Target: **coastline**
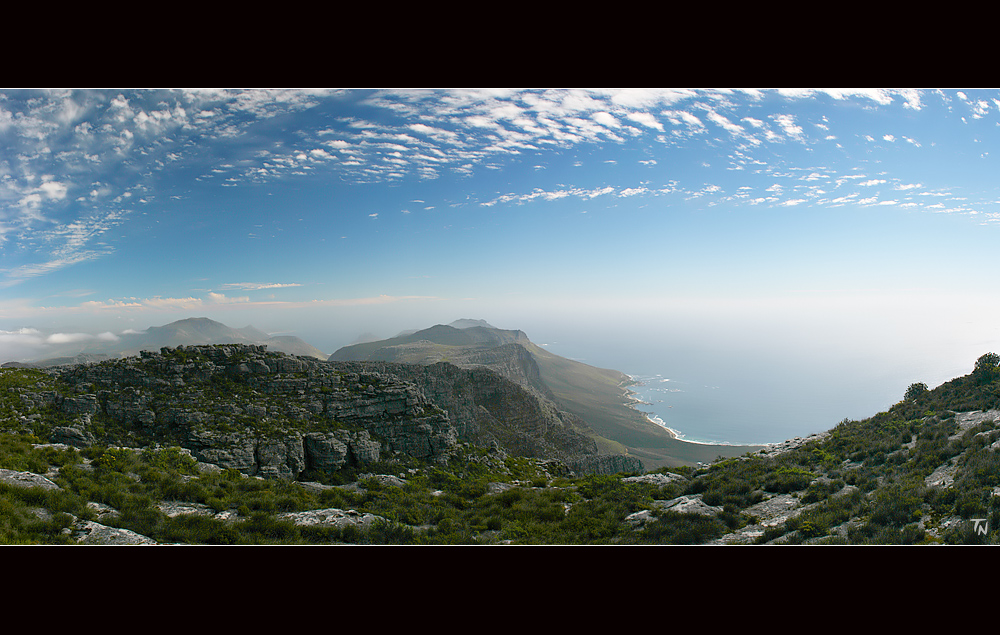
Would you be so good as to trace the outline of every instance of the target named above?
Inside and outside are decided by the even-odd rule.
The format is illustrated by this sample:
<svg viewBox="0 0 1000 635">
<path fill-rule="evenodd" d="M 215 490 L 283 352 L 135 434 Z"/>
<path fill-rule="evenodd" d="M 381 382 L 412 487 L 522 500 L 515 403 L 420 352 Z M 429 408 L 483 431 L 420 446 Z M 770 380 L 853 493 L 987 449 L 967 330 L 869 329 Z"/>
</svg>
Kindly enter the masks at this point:
<svg viewBox="0 0 1000 635">
<path fill-rule="evenodd" d="M 628 386 L 637 385 L 643 385 L 636 378 L 626 373 L 622 373 L 629 378 L 627 382 L 622 382 L 623 396 L 625 400 L 624 405 L 641 415 L 650 423 L 667 431 L 674 440 L 681 441 L 685 441 L 681 437 L 681 433 L 667 426 L 659 417 L 652 413 L 648 413 L 638 409 L 637 405 L 653 405 L 649 402 L 643 401 L 637 396 L 638 393 L 628 388 Z"/>
<path fill-rule="evenodd" d="M 621 373 L 629 378 L 620 385 L 623 391 L 624 405 L 642 416 L 650 423 L 662 429 L 666 430 L 673 440 L 694 445 L 729 447 L 750 447 L 763 446 L 772 444 L 738 444 L 727 442 L 717 442 L 697 441 L 685 439 L 680 431 L 669 427 L 654 413 L 648 413 L 638 409 L 638 404 L 652 406 L 653 404 L 640 399 L 637 392 L 628 388 L 628 386 L 645 385 L 641 381 L 626 373 Z"/>
</svg>

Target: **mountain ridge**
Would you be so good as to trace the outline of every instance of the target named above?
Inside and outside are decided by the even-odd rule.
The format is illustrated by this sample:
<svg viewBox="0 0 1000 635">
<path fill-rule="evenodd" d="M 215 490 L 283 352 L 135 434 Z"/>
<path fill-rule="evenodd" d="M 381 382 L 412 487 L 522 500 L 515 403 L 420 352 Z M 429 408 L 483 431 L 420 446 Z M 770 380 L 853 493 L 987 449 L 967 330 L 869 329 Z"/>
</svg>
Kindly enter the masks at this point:
<svg viewBox="0 0 1000 635">
<path fill-rule="evenodd" d="M 252 344 L 168 348 L 131 358 L 39 370 L 15 368 L 0 370 L 0 504 L 5 512 L 0 542 L 59 544 L 809 544 L 1000 544 L 1000 355 L 983 355 L 971 373 L 933 388 L 914 382 L 895 406 L 860 421 L 844 420 L 829 430 L 699 466 L 666 467 L 640 474 L 635 459 L 600 455 L 567 425 L 573 419 L 488 367 L 460 368 L 450 363 L 330 362 L 272 352 Z M 560 454 L 584 469 L 572 471 Z"/>
<path fill-rule="evenodd" d="M 462 368 L 481 366 L 493 369 L 505 376 L 534 390 L 583 423 L 603 453 L 613 454 L 626 453 L 639 458 L 647 470 L 665 466 L 693 465 L 760 449 L 761 445 L 711 445 L 690 443 L 677 439 L 670 431 L 650 421 L 648 417 L 634 408 L 627 398 L 627 387 L 633 380 L 621 371 L 599 368 L 559 356 L 533 343 L 524 331 L 500 329 L 485 326 L 486 320 L 463 319 L 448 325 L 437 325 L 391 338 L 342 347 L 330 355 L 329 361 L 379 361 L 425 365 L 448 361 Z"/>
<path fill-rule="evenodd" d="M 43 367 L 77 362 L 73 360 L 74 356 L 82 362 L 115 357 L 138 355 L 143 350 L 156 351 L 163 347 L 174 347 L 184 345 L 233 344 L 246 344 L 265 345 L 276 351 L 325 359 L 329 356 L 297 336 L 283 335 L 273 337 L 251 325 L 240 328 L 234 328 L 206 317 L 192 317 L 179 320 L 160 326 L 151 326 L 142 331 L 122 333 L 114 342 L 103 341 L 99 342 L 90 341 L 70 347 L 64 347 L 61 354 L 19 362 L 23 366 Z M 9 364 L 14 360 L 0 360 Z"/>
</svg>

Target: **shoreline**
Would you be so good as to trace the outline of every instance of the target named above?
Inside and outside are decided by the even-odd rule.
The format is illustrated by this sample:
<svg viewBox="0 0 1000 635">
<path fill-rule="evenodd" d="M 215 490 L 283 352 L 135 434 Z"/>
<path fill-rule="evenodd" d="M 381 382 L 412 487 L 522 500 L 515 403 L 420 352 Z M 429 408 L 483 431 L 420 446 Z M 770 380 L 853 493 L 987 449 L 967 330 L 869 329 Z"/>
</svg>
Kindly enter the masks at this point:
<svg viewBox="0 0 1000 635">
<path fill-rule="evenodd" d="M 623 389 L 624 405 L 644 417 L 647 422 L 667 431 L 671 438 L 679 442 L 697 445 L 731 447 L 764 447 L 777 445 L 781 443 L 758 443 L 750 444 L 740 443 L 696 441 L 683 438 L 683 434 L 679 431 L 669 427 L 654 413 L 648 413 L 638 409 L 637 404 L 648 405 L 654 405 L 650 402 L 643 401 L 637 396 L 637 392 L 627 387 L 645 385 L 633 376 L 623 373 L 629 379 L 619 385 Z"/>
</svg>

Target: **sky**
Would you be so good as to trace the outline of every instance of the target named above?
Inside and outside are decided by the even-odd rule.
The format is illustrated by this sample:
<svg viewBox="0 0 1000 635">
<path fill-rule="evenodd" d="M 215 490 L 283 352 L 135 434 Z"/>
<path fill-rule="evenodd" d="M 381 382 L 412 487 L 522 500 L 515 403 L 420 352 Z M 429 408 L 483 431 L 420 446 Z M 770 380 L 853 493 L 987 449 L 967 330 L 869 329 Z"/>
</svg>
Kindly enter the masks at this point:
<svg viewBox="0 0 1000 635">
<path fill-rule="evenodd" d="M 269 333 L 297 335 L 329 354 L 367 331 L 379 337 L 461 318 L 484 319 L 498 327 L 519 329 L 557 353 L 612 367 L 652 354 L 706 367 L 737 365 L 753 377 L 767 375 L 753 366 L 833 369 L 887 386 L 862 407 L 875 407 L 917 380 L 935 385 L 969 371 L 979 354 L 997 348 L 1000 287 L 993 264 L 1000 232 L 1000 90 L 779 89 L 35 90 L 0 90 L 0 358 L 41 358 L 66 342 L 112 341 L 123 333 L 191 317 L 209 317 L 238 328 L 251 324 Z"/>
</svg>

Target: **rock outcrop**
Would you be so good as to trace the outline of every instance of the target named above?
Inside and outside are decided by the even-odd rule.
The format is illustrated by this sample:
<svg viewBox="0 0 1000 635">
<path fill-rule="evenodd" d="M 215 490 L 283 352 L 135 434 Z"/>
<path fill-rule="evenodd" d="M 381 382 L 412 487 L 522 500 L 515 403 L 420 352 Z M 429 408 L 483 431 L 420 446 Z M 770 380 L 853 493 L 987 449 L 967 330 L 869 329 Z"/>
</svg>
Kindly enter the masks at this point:
<svg viewBox="0 0 1000 635">
<path fill-rule="evenodd" d="M 643 472 L 643 465 L 640 459 L 626 455 L 587 455 L 569 461 L 569 466 L 574 472 L 584 474 L 607 474 Z"/>
<path fill-rule="evenodd" d="M 158 353 L 145 351 L 138 357 L 93 364 L 45 369 L 65 390 L 22 391 L 21 398 L 27 408 L 50 408 L 66 423 L 53 427 L 50 441 L 82 447 L 98 442 L 140 445 L 152 442 L 171 442 L 190 450 L 198 460 L 251 475 L 293 479 L 306 470 L 334 471 L 347 465 L 365 467 L 397 452 L 428 461 L 445 461 L 456 446 L 457 434 L 446 413 L 432 403 L 414 384 L 390 375 L 369 372 L 347 373 L 319 360 L 268 352 L 263 345 L 225 345 L 164 348 Z"/>
<path fill-rule="evenodd" d="M 521 345 L 512 343 L 478 353 L 501 365 L 524 381 L 514 381 L 482 365 L 465 368 L 442 362 L 425 366 L 384 362 L 329 362 L 268 351 L 265 346 L 240 344 L 163 348 L 158 352 L 144 351 L 137 357 L 42 369 L 56 381 L 38 389 L 17 389 L 25 412 L 47 412 L 47 441 L 83 448 L 95 444 L 142 446 L 153 443 L 177 445 L 190 451 L 197 460 L 257 477 L 293 479 L 308 471 L 331 473 L 346 467 L 364 468 L 399 455 L 437 463 L 446 462 L 460 442 L 495 448 L 506 454 L 559 461 L 577 474 L 641 471 L 641 462 L 628 456 L 598 456 L 596 443 L 584 433 L 588 427 L 573 414 L 562 411 L 532 383 L 540 383 L 537 366 Z M 38 423 L 21 414 L 25 431 Z"/>
<path fill-rule="evenodd" d="M 527 387 L 512 381 L 489 368 L 478 367 L 462 368 L 445 362 L 423 365 L 370 361 L 366 362 L 330 362 L 331 366 L 348 373 L 373 373 L 398 377 L 415 385 L 431 401 L 447 412 L 460 440 L 485 447 L 495 443 L 509 453 L 530 457 L 559 459 L 576 466 L 573 471 L 589 473 L 623 465 L 628 471 L 641 470 L 641 463 L 624 457 L 612 456 L 597 458 L 597 444 L 579 430 L 587 427 L 573 415 L 559 410 L 554 403 Z"/>
</svg>

